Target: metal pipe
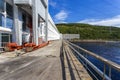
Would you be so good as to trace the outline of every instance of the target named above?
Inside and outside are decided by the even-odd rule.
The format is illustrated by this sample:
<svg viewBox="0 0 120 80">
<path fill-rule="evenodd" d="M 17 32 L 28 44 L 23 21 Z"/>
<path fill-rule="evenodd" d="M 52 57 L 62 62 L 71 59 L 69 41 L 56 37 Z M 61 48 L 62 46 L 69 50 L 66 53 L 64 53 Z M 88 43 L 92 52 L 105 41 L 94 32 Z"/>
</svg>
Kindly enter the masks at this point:
<svg viewBox="0 0 120 80">
<path fill-rule="evenodd" d="M 104 67 L 103 71 L 104 69 L 103 74 L 103 80 L 105 80 L 106 69 L 106 65 L 104 63 Z"/>
<path fill-rule="evenodd" d="M 109 76 L 111 79 L 111 66 L 109 66 Z"/>
</svg>

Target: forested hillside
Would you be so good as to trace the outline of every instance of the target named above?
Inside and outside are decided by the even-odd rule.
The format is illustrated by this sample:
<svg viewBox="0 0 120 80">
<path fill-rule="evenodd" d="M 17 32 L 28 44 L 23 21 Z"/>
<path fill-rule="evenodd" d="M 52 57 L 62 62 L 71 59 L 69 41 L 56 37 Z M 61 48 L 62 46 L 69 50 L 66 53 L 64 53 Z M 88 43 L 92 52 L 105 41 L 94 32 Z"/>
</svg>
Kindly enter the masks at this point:
<svg viewBox="0 0 120 80">
<path fill-rule="evenodd" d="M 92 39 L 96 40 L 96 39 L 111 40 L 120 40 L 120 28 L 109 26 L 100 26 L 85 24 L 74 23 L 71 23 L 67 24 L 56 24 L 58 29 L 60 32 L 60 33 L 67 34 L 65 33 L 72 34 L 80 34 L 80 39 Z"/>
</svg>

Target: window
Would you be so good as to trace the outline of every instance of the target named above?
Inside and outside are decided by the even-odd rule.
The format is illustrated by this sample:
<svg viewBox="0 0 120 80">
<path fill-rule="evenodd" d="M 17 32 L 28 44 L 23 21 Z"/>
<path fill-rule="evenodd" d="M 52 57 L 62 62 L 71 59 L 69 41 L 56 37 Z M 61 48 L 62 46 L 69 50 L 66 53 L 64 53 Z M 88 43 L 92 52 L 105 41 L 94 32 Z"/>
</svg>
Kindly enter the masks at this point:
<svg viewBox="0 0 120 80">
<path fill-rule="evenodd" d="M 12 29 L 13 27 L 13 19 L 8 17 L 6 19 L 6 28 L 8 28 Z"/>
<path fill-rule="evenodd" d="M 0 26 L 2 26 L 2 14 L 0 14 Z"/>
<path fill-rule="evenodd" d="M 1 36 L 2 37 L 2 41 L 0 42 L 11 42 L 12 40 L 12 35 L 8 33 L 2 33 Z"/>
<path fill-rule="evenodd" d="M 5 17 L 1 14 L 0 15 L 0 26 L 4 26 L 4 21 Z"/>
<path fill-rule="evenodd" d="M 3 12 L 4 10 L 4 0 L 0 0 L 0 12 Z"/>
<path fill-rule="evenodd" d="M 2 20 L 3 17 L 2 13 L 4 10 L 4 0 L 0 0 L 0 25 L 1 27 L 3 23 Z"/>
<path fill-rule="evenodd" d="M 7 15 L 9 18 L 13 18 L 13 9 L 12 5 L 11 5 L 7 3 L 6 4 L 6 9 Z"/>
<path fill-rule="evenodd" d="M 7 3 L 6 4 L 6 10 L 7 14 L 6 23 L 6 27 L 12 29 L 13 25 L 13 9 L 12 5 L 11 5 Z"/>
<path fill-rule="evenodd" d="M 23 21 L 22 27 L 23 31 L 26 31 L 26 15 L 23 13 L 22 17 Z"/>
<path fill-rule="evenodd" d="M 6 2 L 6 7 L 7 17 L 6 18 L 3 16 L 6 16 L 1 13 L 4 12 L 4 8 L 5 8 L 4 4 L 4 0 L 0 0 L 0 26 L 12 29 L 13 27 L 13 9 L 12 5 L 11 5 Z M 6 19 L 6 23 L 5 22 Z M 6 26 L 4 25 L 6 24 Z"/>
</svg>

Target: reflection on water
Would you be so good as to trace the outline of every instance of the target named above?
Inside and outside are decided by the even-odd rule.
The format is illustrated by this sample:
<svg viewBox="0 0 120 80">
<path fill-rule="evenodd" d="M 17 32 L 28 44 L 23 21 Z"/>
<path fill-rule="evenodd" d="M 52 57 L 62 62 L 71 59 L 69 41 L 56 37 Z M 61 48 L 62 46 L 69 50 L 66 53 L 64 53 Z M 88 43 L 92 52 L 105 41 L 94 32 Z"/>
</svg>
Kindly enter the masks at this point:
<svg viewBox="0 0 120 80">
<path fill-rule="evenodd" d="M 83 48 L 84 48 L 101 56 L 118 64 L 120 64 L 120 43 L 116 42 L 112 43 L 113 42 L 109 43 L 100 43 L 96 42 L 98 43 L 92 43 L 94 42 L 90 43 L 80 42 L 78 43 L 79 42 L 74 43 L 82 47 Z M 103 66 L 102 62 L 99 61 L 92 57 L 90 58 L 89 56 L 89 60 L 94 64 L 100 69 L 103 70 Z M 116 72 L 118 71 L 112 70 L 112 80 L 120 80 L 120 73 Z"/>
</svg>

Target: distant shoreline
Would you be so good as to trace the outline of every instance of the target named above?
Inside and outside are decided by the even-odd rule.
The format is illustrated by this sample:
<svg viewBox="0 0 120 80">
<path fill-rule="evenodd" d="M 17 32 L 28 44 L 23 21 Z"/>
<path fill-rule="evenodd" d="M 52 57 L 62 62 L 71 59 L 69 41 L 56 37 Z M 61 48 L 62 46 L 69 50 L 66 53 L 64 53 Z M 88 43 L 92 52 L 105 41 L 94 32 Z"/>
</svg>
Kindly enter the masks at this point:
<svg viewBox="0 0 120 80">
<path fill-rule="evenodd" d="M 120 42 L 120 40 L 69 40 L 72 42 L 98 42 L 102 43 L 111 42 Z"/>
</svg>

